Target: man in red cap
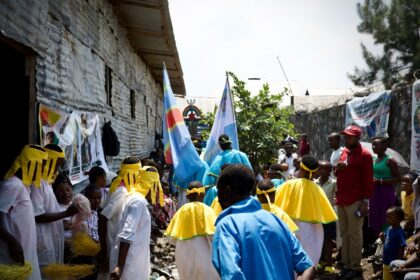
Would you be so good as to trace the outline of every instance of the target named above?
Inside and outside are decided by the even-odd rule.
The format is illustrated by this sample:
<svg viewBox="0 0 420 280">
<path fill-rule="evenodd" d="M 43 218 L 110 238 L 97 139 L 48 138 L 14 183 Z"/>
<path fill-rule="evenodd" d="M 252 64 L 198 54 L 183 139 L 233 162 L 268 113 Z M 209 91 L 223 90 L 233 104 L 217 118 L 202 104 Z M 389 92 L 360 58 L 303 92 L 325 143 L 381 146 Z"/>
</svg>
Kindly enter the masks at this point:
<svg viewBox="0 0 420 280">
<path fill-rule="evenodd" d="M 361 263 L 363 243 L 363 233 L 362 228 L 364 219 L 368 214 L 368 202 L 373 190 L 373 162 L 371 154 L 365 149 L 360 144 L 361 129 L 356 126 L 348 126 L 345 130 L 340 133 L 344 135 L 345 148 L 341 154 L 339 162 L 336 167 L 337 183 L 336 203 L 338 212 L 340 233 L 342 240 L 342 261 L 345 266 L 342 272 L 344 279 L 350 279 L 362 275 Z"/>
</svg>

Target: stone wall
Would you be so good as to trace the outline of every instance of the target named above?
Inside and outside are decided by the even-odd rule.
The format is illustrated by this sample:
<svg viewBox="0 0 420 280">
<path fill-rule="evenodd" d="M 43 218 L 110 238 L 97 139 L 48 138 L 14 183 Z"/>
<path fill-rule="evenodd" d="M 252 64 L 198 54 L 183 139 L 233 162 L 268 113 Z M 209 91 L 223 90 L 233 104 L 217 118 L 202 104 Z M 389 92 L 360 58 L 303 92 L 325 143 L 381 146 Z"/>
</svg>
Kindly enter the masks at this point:
<svg viewBox="0 0 420 280">
<path fill-rule="evenodd" d="M 329 159 L 331 152 L 328 146 L 327 137 L 329 133 L 343 130 L 345 123 L 345 104 L 339 106 L 330 108 L 323 110 L 306 113 L 297 113 L 291 118 L 295 126 L 295 130 L 299 133 L 306 133 L 310 141 L 312 155 L 319 159 Z M 392 97 L 389 121 L 388 132 L 390 139 L 390 143 L 389 147 L 399 152 L 409 164 L 410 160 L 411 126 L 411 117 L 412 105 L 411 96 L 412 86 L 399 89 L 392 92 Z"/>
<path fill-rule="evenodd" d="M 112 170 L 118 168 L 121 159 L 128 155 L 147 156 L 154 148 L 154 139 L 155 131 L 161 131 L 162 93 L 160 85 L 156 83 L 146 65 L 134 50 L 127 38 L 125 29 L 121 26 L 110 2 L 105 0 L 8 0 L 0 2 L 0 30 L 3 35 L 32 49 L 36 54 L 36 95 L 37 101 L 59 110 L 70 112 L 74 110 L 99 113 L 102 125 L 104 120 L 111 120 L 121 143 L 121 151 L 118 157 L 106 159 Z M 108 105 L 105 89 L 105 66 L 112 68 L 112 107 Z M 131 119 L 130 100 L 130 90 L 134 90 L 136 98 L 136 119 Z"/>
</svg>

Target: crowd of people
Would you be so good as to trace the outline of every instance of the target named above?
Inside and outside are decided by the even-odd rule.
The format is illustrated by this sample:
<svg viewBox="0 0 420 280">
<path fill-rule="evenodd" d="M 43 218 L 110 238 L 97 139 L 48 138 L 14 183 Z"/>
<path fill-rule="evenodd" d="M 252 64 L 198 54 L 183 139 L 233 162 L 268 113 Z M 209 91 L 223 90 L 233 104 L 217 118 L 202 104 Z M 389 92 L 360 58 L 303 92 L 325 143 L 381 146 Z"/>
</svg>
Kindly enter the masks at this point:
<svg viewBox="0 0 420 280">
<path fill-rule="evenodd" d="M 377 137 L 372 140 L 373 154 L 360 145 L 362 130 L 356 126 L 350 126 L 339 132 L 333 132 L 327 137 L 331 152 L 330 159 L 317 159 L 310 155 L 309 139 L 304 133 L 297 141 L 288 135 L 281 145 L 276 162 L 271 163 L 258 174 L 245 153 L 233 149 L 231 139 L 226 134 L 219 137 L 220 154 L 209 165 L 205 164 L 188 186 L 178 186 L 173 168 L 167 166 L 161 149 L 157 149 L 146 160 L 133 156 L 124 158 L 117 173 L 107 172 L 98 165 L 89 170 L 89 185 L 79 194 L 75 194 L 70 179 L 59 171 L 66 160 L 63 149 L 54 144 L 25 146 L 0 184 L 0 266 L 9 267 L 9 273 L 20 266 L 30 266 L 26 279 L 50 279 L 47 271 L 54 265 L 62 265 L 62 277 L 66 276 L 66 268 L 79 264 L 92 265 L 92 269 L 79 279 L 150 279 L 150 241 L 153 234 L 163 234 L 176 243 L 175 260 L 180 279 L 315 279 L 317 274 L 331 274 L 343 279 L 362 277 L 361 256 L 368 256 L 374 267 L 373 279 L 420 279 L 420 189 L 415 172 L 407 169 L 402 177 L 397 162 L 387 155 L 387 138 Z M 0 269 L 0 279 L 8 279 L 4 272 Z M 201 145 L 195 145 L 199 154 Z"/>
</svg>

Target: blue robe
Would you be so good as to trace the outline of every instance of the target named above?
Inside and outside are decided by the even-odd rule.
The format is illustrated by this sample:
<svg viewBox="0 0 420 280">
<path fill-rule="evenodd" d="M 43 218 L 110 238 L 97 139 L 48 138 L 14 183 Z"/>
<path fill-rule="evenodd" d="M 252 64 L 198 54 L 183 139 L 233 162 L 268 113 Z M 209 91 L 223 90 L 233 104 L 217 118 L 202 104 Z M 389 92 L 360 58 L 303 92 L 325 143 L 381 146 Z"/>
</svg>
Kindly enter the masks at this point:
<svg viewBox="0 0 420 280">
<path fill-rule="evenodd" d="M 294 272 L 300 273 L 313 265 L 307 254 L 303 250 L 301 244 L 280 219 L 271 213 L 262 209 L 260 204 L 256 199 L 248 198 L 233 205 L 226 209 L 221 213 L 216 221 L 216 231 L 213 240 L 212 262 L 219 274 L 223 280 L 234 279 L 241 279 L 290 280 L 294 279 Z"/>
<path fill-rule="evenodd" d="M 218 178 L 220 174 L 221 168 L 224 164 L 231 164 L 236 163 L 243 164 L 247 166 L 252 170 L 251 164 L 246 154 L 237 150 L 232 149 L 224 151 L 218 155 L 216 157 L 211 164 L 207 173 L 203 180 L 204 186 L 215 186 Z"/>
<path fill-rule="evenodd" d="M 217 196 L 218 193 L 217 188 L 216 186 L 211 186 L 206 192 L 203 203 L 209 206 L 211 206 L 211 205 L 213 201 Z"/>
<path fill-rule="evenodd" d="M 275 178 L 276 179 L 271 179 L 272 183 L 273 181 L 274 186 L 276 189 L 286 181 L 282 178 L 281 179 Z"/>
</svg>

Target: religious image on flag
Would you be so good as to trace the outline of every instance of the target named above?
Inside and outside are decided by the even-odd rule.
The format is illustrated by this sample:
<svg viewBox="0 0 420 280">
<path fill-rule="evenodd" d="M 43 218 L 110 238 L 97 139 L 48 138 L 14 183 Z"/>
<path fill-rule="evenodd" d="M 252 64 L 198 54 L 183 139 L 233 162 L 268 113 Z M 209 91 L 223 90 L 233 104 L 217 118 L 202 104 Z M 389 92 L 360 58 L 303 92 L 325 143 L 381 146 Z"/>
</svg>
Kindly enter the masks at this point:
<svg viewBox="0 0 420 280">
<path fill-rule="evenodd" d="M 233 99 L 230 89 L 228 76 L 227 75 L 225 86 L 221 100 L 218 108 L 216 114 L 209 138 L 207 142 L 207 146 L 205 151 L 204 160 L 210 165 L 215 158 L 221 151 L 220 147 L 218 143 L 218 139 L 220 135 L 225 134 L 229 136 L 232 141 L 232 147 L 237 150 L 239 150 L 239 145 L 237 131 Z"/>
<path fill-rule="evenodd" d="M 177 180 L 180 186 L 187 186 L 190 182 L 198 179 L 201 181 L 202 178 L 197 178 L 197 174 L 202 173 L 202 170 L 205 170 L 205 163 L 200 158 L 191 139 L 190 134 L 186 126 L 181 112 L 176 103 L 171 87 L 168 74 L 166 69 L 164 66 L 163 73 L 163 88 L 164 92 L 163 117 L 163 130 L 164 152 L 166 163 L 173 164 Z"/>
</svg>

